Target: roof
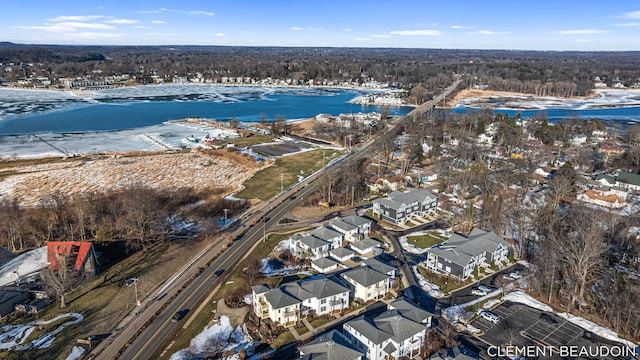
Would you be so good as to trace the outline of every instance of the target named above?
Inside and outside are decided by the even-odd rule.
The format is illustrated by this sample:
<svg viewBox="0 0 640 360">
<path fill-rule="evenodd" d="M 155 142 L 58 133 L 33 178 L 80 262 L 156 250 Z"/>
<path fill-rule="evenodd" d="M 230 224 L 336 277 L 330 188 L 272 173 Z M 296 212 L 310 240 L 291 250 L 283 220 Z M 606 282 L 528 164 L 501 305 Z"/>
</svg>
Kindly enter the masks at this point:
<svg viewBox="0 0 640 360">
<path fill-rule="evenodd" d="M 395 310 L 399 313 L 404 317 L 416 322 L 421 323 L 430 317 L 434 315 L 434 314 L 422 308 L 413 302 L 408 299 L 404 297 L 400 297 L 393 301 L 388 304 L 391 309 Z"/>
<path fill-rule="evenodd" d="M 338 248 L 337 248 L 330 250 L 330 254 L 335 256 L 341 258 L 348 256 L 352 256 L 356 252 L 352 250 L 344 247 L 340 247 Z"/>
<path fill-rule="evenodd" d="M 353 360 L 361 358 L 363 354 L 355 349 L 349 342 L 345 336 L 336 330 L 332 330 L 332 331 L 319 337 L 316 339 L 304 345 L 299 347 L 300 353 L 304 355 L 302 359 L 317 360 L 315 359 L 328 360 Z"/>
<path fill-rule="evenodd" d="M 347 271 L 341 274 L 343 277 L 347 277 L 359 284 L 366 287 L 379 283 L 388 279 L 388 276 L 385 274 L 368 267 L 363 266 Z"/>
<path fill-rule="evenodd" d="M 334 266 L 338 264 L 338 262 L 334 260 L 327 257 L 323 257 L 312 261 L 312 264 L 319 268 L 324 269 Z"/>
<path fill-rule="evenodd" d="M 284 291 L 282 287 L 280 287 L 269 291 L 265 293 L 265 299 L 268 301 L 272 308 L 277 309 L 293 305 L 300 303 L 300 300 L 296 298 L 288 293 Z"/>
<path fill-rule="evenodd" d="M 371 224 L 372 222 L 371 220 L 361 216 L 355 215 L 349 215 L 351 216 L 344 217 L 342 220 L 345 222 L 358 226 L 362 226 L 367 224 Z"/>
<path fill-rule="evenodd" d="M 95 255 L 92 242 L 86 241 L 67 241 L 55 242 L 49 241 L 47 244 L 47 260 L 50 264 L 50 268 L 54 271 L 58 269 L 58 263 L 55 259 L 61 255 L 63 255 L 69 259 L 73 259 L 75 256 L 75 261 L 73 265 L 73 270 L 77 272 L 81 270 L 88 258 Z"/>
<path fill-rule="evenodd" d="M 484 251 L 489 252 L 494 252 L 499 245 L 508 248 L 509 244 L 492 231 L 488 232 L 477 228 L 474 228 L 467 237 L 457 233 L 452 234 L 446 243 L 447 247 L 451 246 L 455 246 L 457 250 L 476 256 Z"/>
<path fill-rule="evenodd" d="M 603 179 L 609 184 L 612 185 L 614 185 L 616 181 L 615 182 L 615 177 L 605 174 L 600 174 L 596 176 L 595 180 L 598 181 L 599 181 Z"/>
<path fill-rule="evenodd" d="M 0 268 L 0 286 L 4 286 L 12 283 L 22 277 L 25 277 L 48 267 L 50 265 L 47 261 L 47 246 L 24 252 L 16 257 L 10 260 L 2 266 Z"/>
<path fill-rule="evenodd" d="M 363 261 L 363 265 L 365 265 L 375 270 L 385 274 L 396 269 L 395 267 L 391 265 L 376 258 L 371 258 Z"/>
<path fill-rule="evenodd" d="M 251 287 L 253 292 L 254 292 L 259 295 L 267 292 L 271 290 L 272 290 L 268 285 L 264 284 L 258 284 L 260 285 L 255 285 Z"/>
<path fill-rule="evenodd" d="M 424 189 L 412 189 L 406 192 L 395 191 L 389 194 L 387 198 L 378 199 L 374 200 L 374 203 L 378 203 L 392 209 L 397 209 L 404 204 L 408 204 L 418 202 L 423 202 L 428 199 L 437 200 L 437 196 Z"/>
<path fill-rule="evenodd" d="M 329 224 L 333 227 L 337 229 L 342 230 L 346 232 L 359 228 L 355 225 L 347 222 L 343 220 L 339 220 Z"/>
<path fill-rule="evenodd" d="M 366 250 L 373 247 L 381 245 L 380 241 L 370 238 L 365 238 L 365 239 L 358 241 L 355 242 L 350 245 L 353 249 L 363 251 L 361 250 Z"/>
<path fill-rule="evenodd" d="M 344 325 L 350 327 L 354 329 L 360 333 L 369 340 L 375 344 L 380 344 L 384 341 L 390 339 L 393 335 L 385 331 L 383 331 L 376 326 L 372 319 L 364 315 L 363 315 L 353 320 L 349 321 Z"/>
<path fill-rule="evenodd" d="M 329 241 L 337 237 L 342 237 L 342 233 L 339 232 L 326 226 L 322 226 L 320 227 L 315 229 L 309 232 L 309 234 L 314 236 L 323 240 Z"/>
<path fill-rule="evenodd" d="M 317 279 L 305 281 L 300 282 L 300 286 L 315 296 L 316 298 L 320 299 L 344 293 L 349 291 L 349 289 L 341 284 L 340 284 L 338 279 L 332 276 L 333 277 L 325 277 Z"/>
<path fill-rule="evenodd" d="M 16 257 L 17 257 L 17 255 L 10 251 L 2 247 L 0 247 L 0 266 L 1 266 L 8 262 L 12 259 Z"/>
<path fill-rule="evenodd" d="M 389 339 L 398 344 L 425 330 L 426 326 L 423 324 L 417 323 L 396 313 L 387 311 L 374 318 L 370 318 L 365 315 L 359 317 L 345 324 L 355 329 L 374 344 L 380 344 Z M 390 350 L 389 354 L 396 350 L 395 349 L 385 347 L 385 351 Z"/>
<path fill-rule="evenodd" d="M 389 342 L 383 349 L 383 351 L 390 355 L 391 354 L 395 351 L 398 350 L 392 342 Z"/>
<path fill-rule="evenodd" d="M 616 181 L 633 185 L 638 186 L 640 186 L 640 175 L 632 173 L 624 172 L 622 172 L 617 176 Z"/>
<path fill-rule="evenodd" d="M 318 248 L 325 246 L 328 246 L 330 243 L 324 240 L 312 235 L 306 235 L 306 236 L 301 237 L 300 242 L 308 247 L 313 249 Z"/>
<path fill-rule="evenodd" d="M 614 194 L 608 195 L 603 194 L 602 192 L 590 190 L 586 190 L 584 194 L 589 198 L 589 199 L 602 201 L 607 202 L 612 204 L 621 203 L 625 203 L 625 200 Z"/>
</svg>

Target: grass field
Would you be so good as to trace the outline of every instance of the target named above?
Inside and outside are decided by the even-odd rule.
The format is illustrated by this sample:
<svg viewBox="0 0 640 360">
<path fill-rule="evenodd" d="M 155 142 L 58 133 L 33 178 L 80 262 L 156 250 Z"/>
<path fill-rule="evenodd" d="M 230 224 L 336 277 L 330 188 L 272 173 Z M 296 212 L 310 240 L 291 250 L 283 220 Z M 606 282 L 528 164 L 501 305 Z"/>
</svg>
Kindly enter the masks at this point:
<svg viewBox="0 0 640 360">
<path fill-rule="evenodd" d="M 407 236 L 407 242 L 418 248 L 428 248 L 440 243 L 441 243 L 447 239 L 436 232 L 430 232 L 423 235 L 411 236 Z"/>
<path fill-rule="evenodd" d="M 323 151 L 325 164 L 343 153 L 339 151 L 329 150 L 314 150 L 283 157 L 277 158 L 273 165 L 258 172 L 244 184 L 246 188 L 235 196 L 242 198 L 267 200 L 273 197 L 279 193 L 281 189 L 281 174 L 282 176 L 282 185 L 285 189 L 298 181 L 298 175 L 307 176 L 314 172 L 322 167 L 323 159 Z"/>
</svg>

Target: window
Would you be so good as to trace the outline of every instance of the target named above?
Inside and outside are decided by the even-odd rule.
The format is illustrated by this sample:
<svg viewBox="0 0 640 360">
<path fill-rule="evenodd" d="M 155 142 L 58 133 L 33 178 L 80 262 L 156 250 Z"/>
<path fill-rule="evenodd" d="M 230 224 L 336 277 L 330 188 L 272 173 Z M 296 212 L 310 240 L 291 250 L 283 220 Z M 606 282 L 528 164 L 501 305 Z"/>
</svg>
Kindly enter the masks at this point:
<svg viewBox="0 0 640 360">
<path fill-rule="evenodd" d="M 320 303 L 322 304 L 326 304 L 327 299 L 325 298 L 321 300 Z"/>
<path fill-rule="evenodd" d="M 320 312 L 325 312 L 326 310 L 326 306 L 324 306 L 320 308 Z"/>
</svg>

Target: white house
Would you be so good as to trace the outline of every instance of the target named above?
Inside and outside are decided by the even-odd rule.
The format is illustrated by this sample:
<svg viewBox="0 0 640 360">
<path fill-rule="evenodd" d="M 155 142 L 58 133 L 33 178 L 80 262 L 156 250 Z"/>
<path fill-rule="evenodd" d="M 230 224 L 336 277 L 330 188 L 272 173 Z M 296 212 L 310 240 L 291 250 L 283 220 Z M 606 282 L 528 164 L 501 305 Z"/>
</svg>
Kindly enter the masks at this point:
<svg viewBox="0 0 640 360">
<path fill-rule="evenodd" d="M 571 140 L 572 145 L 577 146 L 584 144 L 587 141 L 588 137 L 584 134 L 576 134 Z"/>
<path fill-rule="evenodd" d="M 342 246 L 342 242 L 344 237 L 342 233 L 333 228 L 326 226 L 321 226 L 309 232 L 309 234 L 324 241 L 329 242 L 331 245 L 330 249 L 337 248 Z"/>
<path fill-rule="evenodd" d="M 355 242 L 351 244 L 350 248 L 360 255 L 375 253 L 375 249 L 379 248 L 381 243 L 377 240 L 370 238 L 366 238 Z"/>
<path fill-rule="evenodd" d="M 382 299 L 391 288 L 393 279 L 385 274 L 366 266 L 362 266 L 342 273 L 341 277 L 345 279 L 354 299 L 358 299 L 364 302 L 375 300 Z"/>
<path fill-rule="evenodd" d="M 344 241 L 351 242 L 355 241 L 360 240 L 369 235 L 371 228 L 372 221 L 366 218 L 356 215 L 352 215 L 347 217 L 342 218 L 330 224 L 332 228 L 343 234 L 344 237 Z"/>
<path fill-rule="evenodd" d="M 425 324 L 418 323 L 407 318 L 394 311 L 387 311 L 373 318 L 362 316 L 347 322 L 343 325 L 344 333 L 353 345 L 359 350 L 365 353 L 366 360 L 378 360 L 397 359 L 405 357 L 410 358 L 414 358 L 420 354 L 420 350 L 424 343 L 425 336 L 427 331 Z"/>
<path fill-rule="evenodd" d="M 355 251 L 352 250 L 347 248 L 342 247 L 330 250 L 330 257 L 335 259 L 338 261 L 343 262 L 349 260 L 354 256 L 355 252 Z"/>
<path fill-rule="evenodd" d="M 319 359 L 326 360 L 362 360 L 364 355 L 364 354 L 355 348 L 344 335 L 337 330 L 334 330 L 322 335 L 310 342 L 299 347 L 300 357 L 301 360 L 315 360 Z"/>
<path fill-rule="evenodd" d="M 300 235 L 302 234 L 294 234 L 290 239 L 290 250 L 295 257 L 302 258 L 306 258 L 313 260 L 328 256 L 329 251 L 331 248 L 332 243 L 309 234 Z"/>
<path fill-rule="evenodd" d="M 339 262 L 332 259 L 328 257 L 324 257 L 311 261 L 311 268 L 320 273 L 329 273 L 337 270 Z"/>
</svg>

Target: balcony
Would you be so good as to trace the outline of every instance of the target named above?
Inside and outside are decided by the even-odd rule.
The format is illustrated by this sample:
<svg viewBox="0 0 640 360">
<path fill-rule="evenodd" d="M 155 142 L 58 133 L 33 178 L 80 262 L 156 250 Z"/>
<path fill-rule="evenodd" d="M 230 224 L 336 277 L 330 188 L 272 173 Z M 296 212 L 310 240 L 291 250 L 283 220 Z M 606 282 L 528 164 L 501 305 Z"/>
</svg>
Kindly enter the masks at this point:
<svg viewBox="0 0 640 360">
<path fill-rule="evenodd" d="M 339 306 L 343 304 L 343 303 L 342 299 L 339 299 L 335 300 L 331 300 L 329 301 L 329 305 L 333 307 L 335 306 Z"/>
</svg>

